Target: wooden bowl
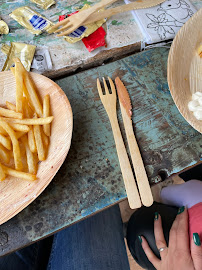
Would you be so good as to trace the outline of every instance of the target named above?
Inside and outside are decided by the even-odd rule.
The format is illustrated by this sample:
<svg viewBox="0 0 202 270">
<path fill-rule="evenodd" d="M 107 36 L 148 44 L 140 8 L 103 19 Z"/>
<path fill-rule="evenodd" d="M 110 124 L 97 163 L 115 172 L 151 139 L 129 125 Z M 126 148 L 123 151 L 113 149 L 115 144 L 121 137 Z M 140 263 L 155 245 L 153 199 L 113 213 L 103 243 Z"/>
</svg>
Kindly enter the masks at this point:
<svg viewBox="0 0 202 270">
<path fill-rule="evenodd" d="M 9 176 L 2 182 L 0 182 L 0 224 L 4 223 L 22 210 L 38 197 L 51 181 L 63 163 L 70 147 L 73 127 L 73 118 L 70 104 L 65 94 L 60 87 L 51 80 L 39 74 L 31 73 L 31 76 L 42 99 L 46 94 L 50 94 L 51 111 L 54 118 L 53 123 L 52 121 L 50 144 L 47 159 L 39 164 L 37 176 L 38 180 L 31 182 Z M 10 71 L 0 72 L 0 106 L 4 105 L 7 100 L 15 104 L 15 98 L 16 86 L 14 77 Z"/>
<path fill-rule="evenodd" d="M 168 79 L 168 83 L 172 97 L 178 109 L 187 122 L 194 128 L 202 134 L 202 121 L 196 119 L 193 114 L 188 108 L 188 102 L 192 99 L 191 94 L 198 91 L 202 91 L 202 58 L 199 57 L 196 51 L 197 47 L 202 43 L 202 9 L 201 9 L 193 15 L 183 26 L 178 32 L 173 42 L 169 53 L 168 60 L 168 68 L 167 73 Z"/>
</svg>

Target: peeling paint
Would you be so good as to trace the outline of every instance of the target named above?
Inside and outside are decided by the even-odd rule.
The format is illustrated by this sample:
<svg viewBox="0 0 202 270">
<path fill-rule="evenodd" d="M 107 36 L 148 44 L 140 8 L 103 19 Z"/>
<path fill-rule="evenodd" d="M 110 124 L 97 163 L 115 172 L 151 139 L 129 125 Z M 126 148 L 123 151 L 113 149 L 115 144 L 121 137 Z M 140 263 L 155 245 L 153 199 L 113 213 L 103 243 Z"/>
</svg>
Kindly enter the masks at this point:
<svg viewBox="0 0 202 270">
<path fill-rule="evenodd" d="M 109 119 L 99 98 L 96 86 L 96 78 L 120 76 L 127 88 L 130 96 L 133 108 L 133 114 L 132 119 L 137 139 L 148 175 L 150 183 L 157 183 L 162 180 L 158 173 L 164 171 L 169 175 L 180 171 L 200 161 L 202 150 L 201 135 L 190 126 L 179 113 L 173 101 L 166 83 L 166 76 L 168 49 L 164 48 L 157 48 L 130 56 L 121 60 L 56 81 L 67 95 L 73 109 L 74 125 L 72 144 L 66 160 L 59 171 L 45 191 L 31 204 L 16 216 L 0 227 L 0 232 L 6 232 L 9 241 L 5 243 L 5 237 L 2 238 L 4 245 L 0 247 L 0 254 L 2 255 L 28 244 L 76 222 L 110 205 L 118 202 L 126 197 L 125 191 Z M 117 103 L 119 121 L 124 139 L 125 135 L 119 107 Z"/>
<path fill-rule="evenodd" d="M 54 34 L 49 35 L 45 33 L 38 36 L 35 36 L 25 29 L 14 20 L 7 15 L 18 7 L 24 5 L 29 6 L 53 22 L 57 22 L 59 18 L 59 15 L 71 13 L 80 8 L 87 3 L 92 5 L 92 4 L 100 0 L 87 1 L 89 0 L 64 0 L 56 1 L 56 4 L 47 10 L 43 10 L 33 3 L 28 0 L 15 1 L 1 0 L 0 3 L 1 16 L 9 26 L 10 30 L 10 34 L 0 36 L 1 43 L 11 44 L 9 42 L 22 42 L 39 46 L 45 46 L 49 48 L 50 53 L 53 64 L 54 70 L 59 70 L 68 66 L 81 64 L 98 53 L 103 50 L 109 50 L 113 48 L 118 48 L 132 44 L 140 41 L 143 37 L 135 21 L 132 21 L 132 14 L 129 12 L 113 16 L 113 18 L 108 20 L 106 24 L 107 32 L 106 40 L 107 44 L 107 48 L 101 47 L 90 53 L 87 50 L 82 42 L 78 42 L 74 44 L 70 44 L 61 37 L 59 38 Z M 0 50 L 0 70 L 1 70 L 5 61 L 5 57 Z M 123 1 L 118 1 L 112 5 L 114 6 L 123 4 Z M 118 24 L 112 25 L 112 20 L 120 22 Z M 123 20 L 125 24 L 122 24 Z"/>
</svg>

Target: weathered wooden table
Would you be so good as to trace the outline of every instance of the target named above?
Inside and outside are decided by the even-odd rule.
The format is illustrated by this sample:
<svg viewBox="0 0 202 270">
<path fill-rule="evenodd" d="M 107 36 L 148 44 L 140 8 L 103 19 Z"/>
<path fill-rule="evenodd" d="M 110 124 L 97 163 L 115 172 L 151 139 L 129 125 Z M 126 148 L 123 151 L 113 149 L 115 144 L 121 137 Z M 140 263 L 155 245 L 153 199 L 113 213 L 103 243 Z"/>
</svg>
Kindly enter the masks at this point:
<svg viewBox="0 0 202 270">
<path fill-rule="evenodd" d="M 0 3 L 1 17 L 6 21 L 10 28 L 10 34 L 0 36 L 0 42 L 10 45 L 10 42 L 21 42 L 35 45 L 38 47 L 47 47 L 49 50 L 53 64 L 52 70 L 44 72 L 45 75 L 52 78 L 71 73 L 78 69 L 83 69 L 100 65 L 104 62 L 119 58 L 132 52 L 140 51 L 140 43 L 143 38 L 143 36 L 132 15 L 130 12 L 113 16 L 104 26 L 107 34 L 106 36 L 107 48 L 102 47 L 90 53 L 81 41 L 74 44 L 70 44 L 62 38 L 57 38 L 55 34 L 49 35 L 46 33 L 36 36 L 32 34 L 11 18 L 8 15 L 15 9 L 22 6 L 28 6 L 41 14 L 53 22 L 57 22 L 59 18 L 59 15 L 70 13 L 80 8 L 85 4 L 93 5 L 95 3 L 100 1 L 98 0 L 93 0 L 89 1 L 85 0 L 64 0 L 56 1 L 56 4 L 47 10 L 43 10 L 29 0 L 13 1 L 5 0 L 1 0 Z M 0 71 L 2 68 L 6 58 L 6 57 L 0 50 Z M 119 0 L 114 6 L 124 4 L 123 0 Z"/>
<path fill-rule="evenodd" d="M 53 64 L 52 70 L 46 71 L 43 74 L 52 78 L 57 78 L 58 76 L 70 74 L 77 71 L 98 66 L 104 63 L 108 63 L 113 60 L 118 59 L 129 54 L 140 51 L 141 43 L 144 39 L 144 37 L 137 23 L 130 12 L 114 15 L 104 25 L 107 34 L 106 36 L 107 48 L 102 47 L 90 53 L 87 50 L 82 42 L 71 44 L 67 42 L 62 38 L 57 38 L 55 34 L 49 35 L 45 33 L 36 36 L 31 33 L 20 25 L 8 15 L 15 9 L 21 6 L 28 6 L 41 14 L 53 22 L 57 22 L 60 15 L 70 13 L 80 8 L 85 4 L 93 5 L 95 3 L 100 1 L 98 0 L 64 0 L 56 1 L 56 4 L 47 10 L 43 10 L 29 0 L 14 1 L 6 0 L 1 0 L 0 3 L 1 16 L 9 26 L 10 30 L 10 34 L 0 36 L 0 43 L 10 45 L 10 42 L 21 42 L 35 45 L 38 47 L 47 47 L 50 53 Z M 1 70 L 6 59 L 6 57 L 0 50 L 0 70 Z M 202 5 L 202 0 L 190 0 L 198 10 Z M 112 5 L 120 5 L 124 4 L 124 0 L 120 0 Z"/>
<path fill-rule="evenodd" d="M 111 76 L 112 80 L 119 75 L 124 82 L 131 97 L 133 108 L 133 121 L 139 145 L 151 185 L 158 182 L 163 178 L 179 171 L 200 161 L 202 154 L 201 135 L 190 126 L 179 113 L 171 97 L 167 83 L 167 65 L 168 49 L 162 48 L 158 48 L 136 54 L 118 61 L 62 79 L 56 81 L 64 91 L 69 99 L 73 110 L 74 120 L 74 128 L 71 149 L 63 165 L 53 180 L 43 193 L 29 206 L 16 216 L 6 223 L 0 226 L 0 255 L 3 255 L 29 244 L 77 222 L 101 210 L 126 198 L 126 195 L 118 161 L 114 142 L 108 118 L 99 98 L 96 86 L 96 78 Z M 119 107 L 118 114 L 121 126 L 123 128 Z"/>
</svg>

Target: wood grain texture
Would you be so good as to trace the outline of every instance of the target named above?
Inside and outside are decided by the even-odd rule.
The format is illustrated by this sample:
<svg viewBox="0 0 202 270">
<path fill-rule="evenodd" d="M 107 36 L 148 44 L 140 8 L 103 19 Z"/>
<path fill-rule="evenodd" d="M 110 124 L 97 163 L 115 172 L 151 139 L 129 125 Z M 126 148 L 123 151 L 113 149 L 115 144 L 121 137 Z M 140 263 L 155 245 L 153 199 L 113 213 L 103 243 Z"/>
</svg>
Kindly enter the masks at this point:
<svg viewBox="0 0 202 270">
<path fill-rule="evenodd" d="M 106 94 L 104 96 L 100 87 L 99 80 L 99 78 L 97 82 L 99 83 L 97 85 L 100 98 L 107 113 L 111 124 L 112 130 L 114 137 L 117 153 L 123 178 L 128 199 L 131 209 L 133 209 L 141 207 L 141 203 L 138 191 L 136 184 L 131 167 L 129 160 L 123 140 L 118 122 L 116 108 L 116 102 L 117 100 L 115 87 L 113 83 L 109 77 L 112 92 L 110 95 L 109 92 L 106 88 L 107 87 L 105 83 L 105 90 Z"/>
<path fill-rule="evenodd" d="M 101 65 L 113 59 L 110 58 L 116 58 L 116 60 L 121 57 L 127 56 L 130 52 L 140 51 L 140 41 L 144 38 L 136 22 L 133 18 L 131 12 L 115 15 L 108 20 L 106 24 L 107 32 L 107 48 L 102 48 L 100 53 L 99 49 L 94 52 L 89 53 L 81 42 L 74 45 L 68 43 L 62 38 L 59 39 L 52 35 L 42 34 L 44 35 L 35 36 L 30 33 L 11 18 L 10 18 L 8 14 L 18 7 L 23 5 L 28 6 L 40 13 L 53 22 L 58 22 L 58 15 L 70 13 L 75 11 L 77 7 L 82 7 L 87 0 L 64 0 L 56 1 L 56 4 L 47 10 L 42 11 L 38 6 L 28 0 L 17 1 L 1 0 L 0 2 L 1 16 L 9 26 L 11 32 L 7 35 L 0 35 L 1 43 L 10 45 L 10 42 L 22 42 L 39 46 L 47 46 L 49 50 L 53 64 L 53 69 L 49 71 L 45 71 L 42 73 L 46 76 L 53 78 L 71 73 L 78 69 L 79 70 L 95 66 L 97 62 L 97 66 Z M 2 68 L 6 58 L 4 54 L 0 50 L 0 69 Z M 199 9 L 202 5 L 202 1 L 198 0 L 191 0 L 192 3 Z M 123 4 L 123 0 L 120 0 L 112 6 L 118 6 Z M 92 5 L 100 1 L 98 0 L 91 0 Z"/>
<path fill-rule="evenodd" d="M 76 73 L 90 69 L 96 68 L 103 65 L 113 62 L 122 58 L 138 52 L 139 52 L 141 47 L 141 44 L 142 43 L 138 42 L 133 44 L 119 48 L 115 48 L 108 50 L 104 50 L 98 53 L 85 61 L 78 62 L 80 63 L 78 64 L 72 64 L 71 66 L 67 66 L 57 70 L 52 70 L 44 71 L 43 75 L 44 75 L 50 78 L 55 79 L 61 76 L 73 75 Z"/>
<path fill-rule="evenodd" d="M 120 130 L 118 123 L 117 116 L 116 118 L 112 116 L 111 118 L 110 116 L 110 121 L 112 128 L 113 133 L 117 151 L 118 156 L 121 170 L 125 186 L 130 208 L 133 209 L 141 207 L 141 203 L 139 195 L 136 184 L 131 167 L 124 144 Z"/>
<path fill-rule="evenodd" d="M 133 123 L 131 118 L 132 116 L 132 107 L 130 97 L 128 92 L 122 81 L 121 81 L 119 77 L 118 76 L 115 80 L 116 87 L 119 99 L 119 103 L 120 105 L 123 122 L 129 148 L 130 154 L 132 161 L 138 187 L 142 203 L 147 207 L 152 205 L 153 201 L 153 199 L 148 179 L 143 162 L 134 132 L 133 127 Z"/>
<path fill-rule="evenodd" d="M 190 18 L 178 32 L 172 44 L 169 55 L 168 60 L 168 69 L 167 74 L 168 78 L 168 82 L 172 97 L 178 109 L 187 122 L 198 131 L 202 134 L 202 121 L 196 119 L 193 114 L 188 108 L 188 103 L 191 99 L 191 94 L 197 91 L 202 91 L 202 60 L 197 54 L 197 48 L 200 44 L 202 40 L 202 9 L 201 9 Z"/>
<path fill-rule="evenodd" d="M 121 102 L 120 101 L 120 106 L 125 130 L 128 144 L 135 174 L 136 180 L 138 187 L 142 204 L 148 207 L 152 205 L 153 201 L 153 197 L 151 191 L 148 179 L 143 162 L 137 142 L 134 133 L 132 125 L 132 121 L 129 117 L 126 111 Z"/>
<path fill-rule="evenodd" d="M 100 65 L 106 60 L 117 55 L 123 56 L 131 50 L 131 44 L 133 44 L 134 51 L 137 46 L 140 51 L 140 44 L 135 44 L 143 38 L 142 34 L 132 16 L 129 12 L 123 16 L 119 15 L 116 18 L 116 15 L 106 23 L 107 35 L 107 48 L 104 47 L 99 49 L 94 52 L 89 53 L 81 41 L 73 45 L 69 43 L 62 38 L 57 38 L 56 35 L 51 35 L 45 34 L 37 36 L 32 35 L 28 30 L 24 28 L 11 18 L 10 18 L 8 14 L 18 7 L 23 5 L 28 6 L 43 15 L 51 21 L 55 23 L 58 22 L 59 15 L 66 14 L 70 14 L 86 3 L 86 0 L 64 0 L 56 1 L 56 4 L 47 10 L 43 11 L 36 5 L 28 0 L 24 0 L 20 2 L 11 2 L 7 0 L 3 0 L 0 2 L 1 16 L 9 26 L 11 32 L 7 35 L 3 35 L 0 37 L 2 44 L 5 43 L 10 45 L 10 42 L 22 42 L 42 47 L 44 46 L 48 47 L 53 65 L 52 70 L 43 71 L 43 75 L 54 78 L 72 72 L 81 67 L 89 68 L 89 67 L 95 65 L 95 62 L 100 61 Z M 4 54 L 0 50 L 0 69 L 2 68 L 6 58 Z M 89 2 L 92 6 L 100 0 L 94 0 Z M 122 0 L 119 0 L 116 5 L 124 4 Z M 118 26 L 114 24 L 114 20 L 118 22 Z M 134 31 L 133 31 L 135 27 L 138 28 Z"/>
<path fill-rule="evenodd" d="M 63 27 L 59 29 L 58 29 L 55 31 L 53 31 L 57 33 L 59 31 L 64 30 L 64 32 L 60 33 L 58 36 L 68 35 L 78 28 L 82 25 L 83 25 L 86 20 L 94 13 L 108 5 L 109 5 L 117 1 L 118 0 L 101 0 L 101 1 L 94 5 L 88 9 L 85 9 L 79 12 L 79 14 L 77 13 L 72 16 L 61 21 L 56 24 L 51 28 L 51 33 L 53 28 L 54 29 L 55 29 L 61 26 Z"/>
<path fill-rule="evenodd" d="M 168 178 L 164 181 L 152 186 L 152 192 L 154 199 L 155 202 L 159 202 L 162 203 L 160 194 L 162 189 L 162 188 L 167 187 L 171 185 L 176 185 L 185 183 L 185 181 L 181 178 L 180 178 L 178 174 L 176 174 Z M 129 206 L 127 198 L 119 203 L 119 206 L 121 214 L 122 221 L 123 223 L 127 223 L 132 215 L 137 209 L 131 209 Z"/>
<path fill-rule="evenodd" d="M 158 5 L 166 0 L 151 0 L 149 1 L 145 0 L 147 1 L 133 2 L 131 3 L 126 5 L 118 6 L 114 8 L 110 8 L 104 11 L 102 11 L 98 13 L 93 13 L 92 16 L 91 14 L 87 20 L 85 20 L 85 24 L 87 24 L 92 23 L 105 18 L 108 18 L 116 14 L 117 14 L 133 10 L 148 8 Z"/>
<path fill-rule="evenodd" d="M 46 94 L 50 94 L 51 111 L 54 118 L 52 125 L 52 131 L 47 159 L 38 165 L 37 181 L 32 182 L 24 181 L 24 180 L 7 176 L 4 182 L 0 182 L 0 224 L 5 222 L 17 214 L 34 200 L 47 186 L 51 181 L 64 161 L 70 147 L 73 124 L 72 112 L 70 104 L 65 94 L 59 86 L 49 79 L 41 75 L 31 73 L 31 76 L 42 99 Z M 11 72 L 0 72 L 0 99 L 1 101 L 0 106 L 5 106 L 6 100 L 15 104 L 15 96 L 16 88 L 15 79 Z"/>
<path fill-rule="evenodd" d="M 56 33 L 61 32 L 58 36 L 58 37 L 63 36 L 67 36 L 79 27 L 84 24 L 86 25 L 89 24 L 96 22 L 99 20 L 104 20 L 102 19 L 108 18 L 116 14 L 117 14 L 133 10 L 147 8 L 158 5 L 166 0 L 154 0 L 137 2 L 126 5 L 119 6 L 115 8 L 108 9 L 100 12 L 96 12 L 108 5 L 118 0 L 103 0 L 90 8 L 86 10 L 80 11 L 79 14 L 75 14 L 71 17 L 67 18 L 53 26 L 52 29 L 55 29 L 61 26 L 63 27 L 54 31 Z"/>
</svg>

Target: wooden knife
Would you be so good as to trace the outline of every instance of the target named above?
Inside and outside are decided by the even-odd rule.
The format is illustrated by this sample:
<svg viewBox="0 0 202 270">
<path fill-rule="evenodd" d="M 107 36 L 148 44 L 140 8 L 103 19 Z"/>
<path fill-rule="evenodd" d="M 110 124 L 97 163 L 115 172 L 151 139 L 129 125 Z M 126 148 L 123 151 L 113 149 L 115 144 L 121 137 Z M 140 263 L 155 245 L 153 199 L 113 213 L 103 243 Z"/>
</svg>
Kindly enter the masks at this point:
<svg viewBox="0 0 202 270">
<path fill-rule="evenodd" d="M 126 88 L 122 82 L 119 77 L 116 77 L 115 82 L 118 94 L 121 111 L 125 130 L 128 143 L 132 161 L 135 174 L 138 187 L 141 199 L 143 205 L 148 206 L 146 207 L 151 206 L 153 202 L 153 198 L 151 190 L 148 179 L 140 152 L 134 133 L 133 128 L 131 116 L 132 116 L 132 107 L 130 99 L 128 92 Z"/>
</svg>

